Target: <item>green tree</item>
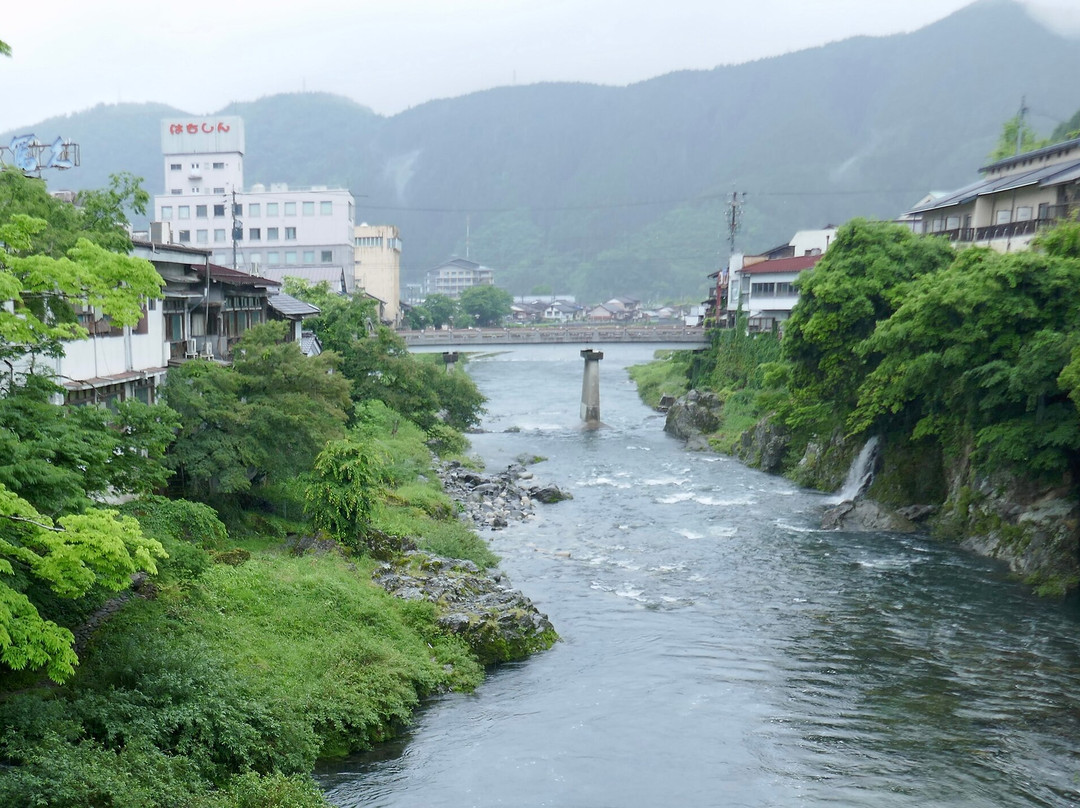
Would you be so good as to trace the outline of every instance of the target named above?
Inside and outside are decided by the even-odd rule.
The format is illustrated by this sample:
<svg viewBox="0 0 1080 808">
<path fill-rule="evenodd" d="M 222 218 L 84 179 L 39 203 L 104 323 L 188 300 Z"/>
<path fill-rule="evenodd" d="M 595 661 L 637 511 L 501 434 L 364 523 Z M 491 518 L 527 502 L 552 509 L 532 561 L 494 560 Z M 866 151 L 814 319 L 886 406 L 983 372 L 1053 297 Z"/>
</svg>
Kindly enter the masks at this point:
<svg viewBox="0 0 1080 808">
<path fill-rule="evenodd" d="M 419 305 L 409 307 L 404 311 L 404 316 L 406 327 L 412 330 L 422 330 L 432 324 L 432 318 L 428 309 L 425 306 Z"/>
<path fill-rule="evenodd" d="M 1008 465 L 1033 474 L 1060 475 L 1068 469 L 1080 445 L 1080 419 L 1070 396 L 1070 363 L 1080 336 L 1080 316 L 1072 302 L 1072 291 L 1080 282 L 1080 259 L 1046 250 L 1001 255 L 986 249 L 965 249 L 947 269 L 922 277 L 909 286 L 903 304 L 856 350 L 860 355 L 877 354 L 883 358 L 862 383 L 851 425 L 855 432 L 883 425 L 910 422 L 913 439 L 932 436 L 955 450 L 962 449 L 970 435 L 981 462 L 990 468 Z"/>
<path fill-rule="evenodd" d="M 309 321 L 325 348 L 341 355 L 340 370 L 350 383 L 350 394 L 354 405 L 377 399 L 427 430 L 438 421 L 442 412 L 450 426 L 463 430 L 479 421 L 483 399 L 470 378 L 463 374 L 446 374 L 440 366 L 413 357 L 401 336 L 377 322 L 372 301 L 330 293 L 324 283 L 313 287 L 290 285 L 290 293 L 317 305 L 323 313 Z"/>
<path fill-rule="evenodd" d="M 432 325 L 436 328 L 441 328 L 445 325 L 452 325 L 460 313 L 458 303 L 454 299 L 442 294 L 432 294 L 425 299 L 424 306 L 429 313 Z"/>
<path fill-rule="evenodd" d="M 482 327 L 499 325 L 505 317 L 511 313 L 513 298 L 507 291 L 494 286 L 475 286 L 462 291 L 459 300 L 460 309 L 477 325 Z"/>
<path fill-rule="evenodd" d="M 12 669 L 42 669 L 57 682 L 70 677 L 76 663 L 71 632 L 43 614 L 42 587 L 51 598 L 79 599 L 95 588 L 117 590 L 127 586 L 134 571 L 156 572 L 155 559 L 165 556 L 160 544 L 143 536 L 135 520 L 93 505 L 88 495 L 155 485 L 165 478 L 156 463 L 168 434 L 172 416 L 164 409 L 142 410 L 132 404 L 113 417 L 95 408 L 51 408 L 47 401 L 56 388 L 31 374 L 20 384 L 12 375 L 0 396 L 0 449 L 0 652 L 0 662 Z M 148 299 L 160 297 L 163 282 L 150 263 L 109 250 L 122 244 L 113 236 L 122 230 L 123 201 L 101 205 L 93 222 L 70 205 L 49 197 L 40 181 L 26 179 L 17 171 L 1 171 L 0 184 L 0 301 L 0 358 L 63 354 L 64 341 L 87 336 L 76 317 L 76 306 L 94 307 L 118 325 L 136 325 Z"/>
<path fill-rule="evenodd" d="M 386 480 L 385 464 L 373 447 L 352 437 L 329 442 L 317 458 L 305 496 L 305 509 L 316 525 L 350 548 L 361 549 L 370 527 L 370 518 Z"/>
<path fill-rule="evenodd" d="M 0 308 L 0 358 L 29 354 L 62 355 L 64 340 L 84 338 L 88 333 L 77 321 L 74 305 L 97 308 L 116 324 L 134 326 L 142 316 L 143 306 L 148 299 L 160 297 L 164 282 L 149 262 L 111 251 L 81 236 L 61 259 L 35 251 L 32 236 L 45 230 L 48 222 L 22 214 L 15 214 L 0 226 L 0 240 L 7 248 L 0 255 L 0 297 L 9 304 Z"/>
<path fill-rule="evenodd" d="M 349 408 L 348 381 L 334 373 L 339 357 L 330 351 L 315 357 L 306 357 L 295 342 L 284 342 L 286 324 L 268 323 L 249 329 L 237 345 L 232 369 L 204 361 L 192 361 L 170 370 L 162 391 L 166 403 L 179 414 L 182 424 L 167 460 L 180 474 L 180 482 L 189 496 L 199 499 L 246 492 L 261 482 L 285 482 L 308 470 L 325 441 L 343 436 Z"/>
<path fill-rule="evenodd" d="M 855 348 L 872 334 L 878 322 L 887 319 L 904 299 L 906 285 L 916 278 L 938 271 L 949 264 L 955 252 L 943 239 L 917 237 L 905 226 L 856 219 L 840 228 L 832 245 L 815 267 L 802 275 L 798 282 L 800 298 L 787 323 L 782 344 L 784 355 L 791 363 L 791 389 L 806 402 L 828 402 L 845 414 L 854 406 L 860 381 L 878 364 L 883 354 L 879 351 L 855 352 Z"/>
</svg>

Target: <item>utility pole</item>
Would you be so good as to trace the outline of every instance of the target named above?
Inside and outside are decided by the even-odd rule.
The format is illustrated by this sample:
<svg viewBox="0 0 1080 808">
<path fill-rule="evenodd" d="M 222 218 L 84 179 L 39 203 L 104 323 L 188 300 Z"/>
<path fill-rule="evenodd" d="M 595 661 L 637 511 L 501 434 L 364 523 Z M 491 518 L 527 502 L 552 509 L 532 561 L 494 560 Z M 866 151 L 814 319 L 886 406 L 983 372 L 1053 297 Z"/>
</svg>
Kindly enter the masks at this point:
<svg viewBox="0 0 1080 808">
<path fill-rule="evenodd" d="M 740 195 L 738 191 L 733 191 L 728 206 L 727 218 L 729 249 L 730 254 L 734 254 L 735 250 L 735 241 L 736 233 L 741 229 L 742 209 L 745 199 L 746 193 L 744 192 Z"/>
<path fill-rule="evenodd" d="M 231 193 L 232 243 L 232 267 L 234 270 L 238 269 L 238 262 L 237 258 L 238 248 L 238 242 L 242 234 L 241 228 L 243 223 L 237 218 L 236 191 L 234 186 Z"/>
<path fill-rule="evenodd" d="M 1022 95 L 1020 109 L 1018 115 L 1018 120 L 1016 138 L 1015 154 L 1020 155 L 1022 148 L 1022 138 L 1024 130 L 1024 123 L 1026 114 L 1030 111 L 1026 104 L 1026 98 Z"/>
</svg>

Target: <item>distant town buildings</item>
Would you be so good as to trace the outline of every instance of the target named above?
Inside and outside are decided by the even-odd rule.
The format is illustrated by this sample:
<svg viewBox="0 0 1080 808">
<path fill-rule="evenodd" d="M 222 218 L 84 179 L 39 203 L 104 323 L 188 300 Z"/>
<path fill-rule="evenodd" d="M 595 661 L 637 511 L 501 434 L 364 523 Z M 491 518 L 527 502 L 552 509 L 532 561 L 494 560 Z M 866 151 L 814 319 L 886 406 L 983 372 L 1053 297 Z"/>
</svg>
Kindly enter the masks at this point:
<svg viewBox="0 0 1080 808">
<path fill-rule="evenodd" d="M 401 324 L 400 287 L 401 257 L 402 243 L 397 226 L 390 225 L 371 225 L 362 222 L 354 229 L 354 286 L 380 301 L 380 315 L 382 320 L 396 327 Z"/>
<path fill-rule="evenodd" d="M 155 196 L 151 236 L 155 241 L 208 250 L 213 263 L 255 275 L 268 269 L 285 270 L 287 275 L 302 278 L 325 274 L 326 269 L 336 267 L 354 276 L 354 198 L 347 189 L 318 186 L 294 189 L 283 183 L 244 185 L 245 132 L 243 119 L 237 116 L 192 117 L 179 116 L 161 121 L 161 135 L 165 193 Z"/>
</svg>

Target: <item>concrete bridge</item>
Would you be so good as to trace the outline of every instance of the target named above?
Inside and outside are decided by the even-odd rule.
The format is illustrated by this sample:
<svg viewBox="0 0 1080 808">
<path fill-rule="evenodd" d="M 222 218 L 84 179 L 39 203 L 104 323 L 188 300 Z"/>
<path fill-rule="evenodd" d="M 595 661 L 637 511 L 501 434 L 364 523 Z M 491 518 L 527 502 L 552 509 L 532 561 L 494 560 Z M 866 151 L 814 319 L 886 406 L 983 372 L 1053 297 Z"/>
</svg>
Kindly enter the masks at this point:
<svg viewBox="0 0 1080 808">
<path fill-rule="evenodd" d="M 684 343 L 687 349 L 708 345 L 707 333 L 703 328 L 678 325 L 599 325 L 575 324 L 560 326 L 515 326 L 491 328 L 474 328 L 445 330 L 399 331 L 408 346 L 457 346 L 461 347 L 530 344 L 557 344 L 564 343 L 587 344 L 632 343 Z"/>
</svg>

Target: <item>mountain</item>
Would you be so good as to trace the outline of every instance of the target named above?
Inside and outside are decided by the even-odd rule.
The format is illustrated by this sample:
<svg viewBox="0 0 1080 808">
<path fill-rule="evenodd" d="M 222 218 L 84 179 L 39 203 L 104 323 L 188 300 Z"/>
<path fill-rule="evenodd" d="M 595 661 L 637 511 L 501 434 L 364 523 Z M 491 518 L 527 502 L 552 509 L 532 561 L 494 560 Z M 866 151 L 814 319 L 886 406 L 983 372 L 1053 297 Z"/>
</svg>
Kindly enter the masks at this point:
<svg viewBox="0 0 1080 808">
<path fill-rule="evenodd" d="M 399 225 L 403 234 L 405 279 L 411 280 L 455 253 L 496 268 L 498 284 L 519 293 L 539 286 L 596 300 L 622 293 L 645 299 L 701 297 L 707 275 L 727 257 L 726 205 L 733 191 L 746 195 L 735 249 L 757 252 L 784 242 L 798 229 L 820 227 L 856 216 L 893 218 L 932 189 L 947 189 L 969 183 L 1024 98 L 1032 111 L 1031 123 L 1045 134 L 1080 106 L 1080 94 L 1069 76 L 1080 75 L 1080 46 L 1042 26 L 1012 0 L 982 0 L 932 25 L 902 36 L 854 38 L 786 55 L 704 71 L 680 71 L 626 87 L 555 83 L 500 88 L 420 105 L 388 118 L 342 97 L 312 93 L 277 95 L 231 105 L 219 113 L 243 115 L 247 134 L 246 182 L 346 185 L 357 196 L 358 220 Z M 33 129 L 45 139 L 61 134 L 81 143 L 82 167 L 50 180 L 57 187 L 100 187 L 119 169 L 142 175 L 153 194 L 163 190 L 158 121 L 182 111 L 158 104 L 122 104 L 43 121 Z"/>
</svg>

